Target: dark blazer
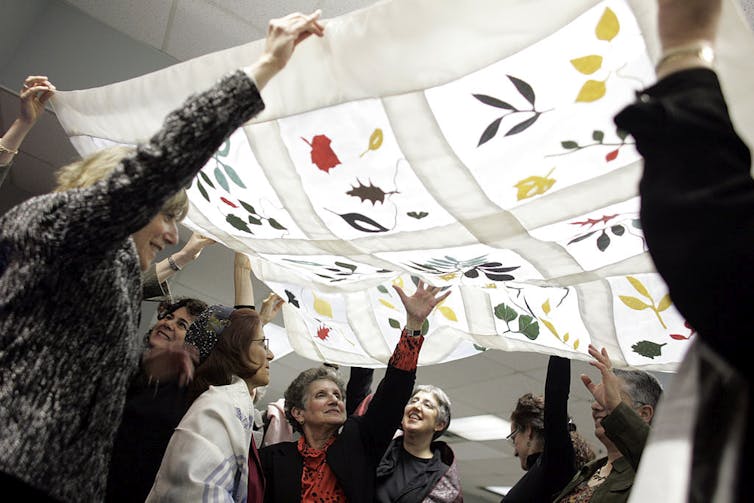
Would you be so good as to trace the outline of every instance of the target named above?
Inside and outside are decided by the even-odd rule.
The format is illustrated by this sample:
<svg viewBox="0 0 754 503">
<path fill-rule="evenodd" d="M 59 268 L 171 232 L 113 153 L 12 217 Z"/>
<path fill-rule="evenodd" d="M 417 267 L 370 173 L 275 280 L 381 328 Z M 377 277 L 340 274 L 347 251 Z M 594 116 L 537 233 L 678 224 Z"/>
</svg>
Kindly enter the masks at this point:
<svg viewBox="0 0 754 503">
<path fill-rule="evenodd" d="M 416 370 L 406 371 L 388 365 L 385 376 L 378 387 L 367 411 L 363 416 L 352 416 L 347 419 L 337 438 L 329 448 L 325 457 L 350 503 L 370 502 L 374 499 L 376 469 L 400 423 L 405 405 L 410 397 L 415 381 Z M 303 460 L 297 449 L 296 442 L 285 442 L 265 447 L 259 451 L 266 482 L 265 503 L 299 502 L 301 498 L 301 483 L 303 467 Z"/>
</svg>

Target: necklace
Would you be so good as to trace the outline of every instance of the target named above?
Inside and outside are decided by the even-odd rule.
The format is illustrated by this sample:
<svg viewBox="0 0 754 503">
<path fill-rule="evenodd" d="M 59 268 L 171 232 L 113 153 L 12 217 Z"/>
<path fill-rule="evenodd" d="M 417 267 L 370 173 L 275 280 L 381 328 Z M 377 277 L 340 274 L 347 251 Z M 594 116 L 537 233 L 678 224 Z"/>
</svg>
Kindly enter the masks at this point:
<svg viewBox="0 0 754 503">
<path fill-rule="evenodd" d="M 591 487 L 601 484 L 608 478 L 610 474 L 613 466 L 609 463 L 607 463 L 594 473 L 587 484 Z"/>
</svg>

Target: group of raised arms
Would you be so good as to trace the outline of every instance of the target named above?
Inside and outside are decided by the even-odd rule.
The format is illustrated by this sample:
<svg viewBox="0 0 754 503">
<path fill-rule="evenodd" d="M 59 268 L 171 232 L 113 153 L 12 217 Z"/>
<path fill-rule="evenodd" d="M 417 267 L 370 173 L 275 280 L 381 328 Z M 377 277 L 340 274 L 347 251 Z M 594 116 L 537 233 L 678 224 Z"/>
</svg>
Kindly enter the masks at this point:
<svg viewBox="0 0 754 503">
<path fill-rule="evenodd" d="M 263 55 L 194 96 L 165 118 L 162 129 L 141 146 L 108 148 L 59 169 L 55 191 L 25 201 L 0 216 L 0 489 L 4 498 L 17 494 L 30 501 L 51 502 L 456 502 L 464 501 L 461 476 L 451 445 L 439 439 L 451 425 L 451 399 L 440 387 L 415 382 L 425 319 L 451 293 L 420 280 L 412 296 L 394 286 L 408 316 L 381 381 L 373 392 L 371 369 L 352 367 L 346 384 L 337 365 L 326 364 L 304 370 L 267 406 L 262 405 L 274 355 L 263 327 L 281 311 L 284 300 L 272 293 L 256 309 L 250 257 L 237 251 L 234 261 L 234 306 L 210 305 L 196 298 L 173 298 L 167 280 L 216 242 L 198 232 L 167 259 L 155 264 L 157 253 L 178 243 L 178 224 L 189 210 L 185 187 L 232 132 L 264 109 L 261 92 L 307 38 L 327 36 L 318 11 L 271 20 Z M 582 374 L 581 380 L 593 397 L 590 405 L 595 435 L 607 453 L 598 459 L 568 414 L 571 372 L 568 358 L 550 356 L 543 395 L 525 393 L 511 406 L 509 439 L 525 473 L 503 498 L 502 502 L 746 502 L 752 493 L 750 460 L 752 403 L 751 368 L 738 340 L 748 322 L 742 304 L 754 299 L 754 186 L 749 149 L 734 130 L 712 60 L 723 0 L 658 0 L 658 26 L 662 52 L 656 67 L 658 81 L 615 117 L 616 125 L 633 136 L 646 164 L 640 185 L 642 226 L 652 257 L 678 308 L 699 334 L 667 395 L 652 374 L 629 368 L 615 368 L 606 349 L 589 345 L 590 364 L 599 371 L 599 383 Z M 24 140 L 57 90 L 46 76 L 29 76 L 19 94 L 20 114 L 0 139 L 0 185 Z M 156 323 L 145 335 L 138 333 L 142 301 L 159 300 Z"/>
</svg>

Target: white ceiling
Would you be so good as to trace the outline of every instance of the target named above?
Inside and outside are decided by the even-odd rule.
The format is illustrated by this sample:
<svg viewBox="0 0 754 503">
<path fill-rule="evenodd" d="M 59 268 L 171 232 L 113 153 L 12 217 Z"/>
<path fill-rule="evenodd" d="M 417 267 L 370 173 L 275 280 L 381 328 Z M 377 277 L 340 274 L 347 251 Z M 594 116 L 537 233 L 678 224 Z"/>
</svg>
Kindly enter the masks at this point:
<svg viewBox="0 0 754 503">
<path fill-rule="evenodd" d="M 66 0 L 69 4 L 108 26 L 179 60 L 183 60 L 264 37 L 267 20 L 297 10 L 305 12 L 322 7 L 324 17 L 333 17 L 374 3 L 369 0 Z M 526 392 L 543 392 L 547 357 L 528 353 L 507 353 L 491 350 L 472 358 L 441 365 L 420 368 L 417 382 L 439 385 L 453 400 L 453 417 L 491 413 L 507 419 L 518 396 Z M 52 186 L 54 168 L 76 158 L 76 154 L 52 113 L 48 111 L 25 142 L 7 181 L 0 189 L 0 213 L 29 197 L 49 191 Z M 458 438 L 450 438 L 459 462 L 466 501 L 499 501 L 498 497 L 484 491 L 480 487 L 513 485 L 523 474 L 506 441 L 468 442 Z M 201 297 L 211 303 L 232 303 L 232 253 L 216 245 L 207 249 L 197 263 L 178 274 L 172 282 L 174 294 Z M 586 363 L 573 362 L 570 410 L 580 430 L 596 448 L 601 446 L 593 436 L 589 411 L 588 394 L 577 376 L 582 372 L 597 374 Z M 299 371 L 316 364 L 293 353 L 273 362 L 273 382 L 266 396 L 273 400 L 281 396 L 286 386 Z M 16 116 L 18 104 L 17 96 L 6 90 L 0 90 L 0 126 L 3 132 Z M 143 327 L 150 322 L 154 312 L 154 306 L 145 303 Z M 255 281 L 257 304 L 269 290 Z M 182 236 L 184 242 L 187 235 L 184 229 Z"/>
</svg>

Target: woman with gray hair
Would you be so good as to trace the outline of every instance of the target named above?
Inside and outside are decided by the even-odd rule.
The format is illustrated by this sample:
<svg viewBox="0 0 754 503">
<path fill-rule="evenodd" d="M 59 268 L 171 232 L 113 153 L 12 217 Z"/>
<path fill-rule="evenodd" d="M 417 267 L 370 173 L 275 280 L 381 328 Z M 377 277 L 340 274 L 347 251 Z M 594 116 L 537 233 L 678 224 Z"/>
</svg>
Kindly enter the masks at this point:
<svg viewBox="0 0 754 503">
<path fill-rule="evenodd" d="M 297 442 L 284 442 L 263 448 L 260 454 L 266 481 L 265 502 L 332 501 L 367 502 L 374 501 L 376 469 L 400 422 L 403 409 L 410 396 L 414 383 L 419 351 L 423 343 L 422 324 L 437 304 L 446 298 L 450 292 L 440 294 L 440 287 L 427 287 L 419 280 L 416 292 L 409 298 L 400 287 L 394 286 L 407 312 L 407 322 L 387 367 L 385 375 L 373 397 L 368 410 L 363 416 L 346 417 L 345 402 L 345 385 L 333 370 L 323 367 L 306 370 L 296 378 L 285 392 L 286 414 L 293 427 L 303 435 Z"/>
<path fill-rule="evenodd" d="M 437 439 L 447 431 L 451 418 L 450 400 L 443 390 L 431 385 L 420 385 L 415 388 L 411 397 L 405 407 L 401 427 L 403 435 L 395 438 L 383 457 L 377 469 L 377 480 L 375 502 L 386 502 L 410 503 L 428 500 L 438 502 L 463 502 L 460 478 L 453 451 L 448 444 Z"/>
</svg>

